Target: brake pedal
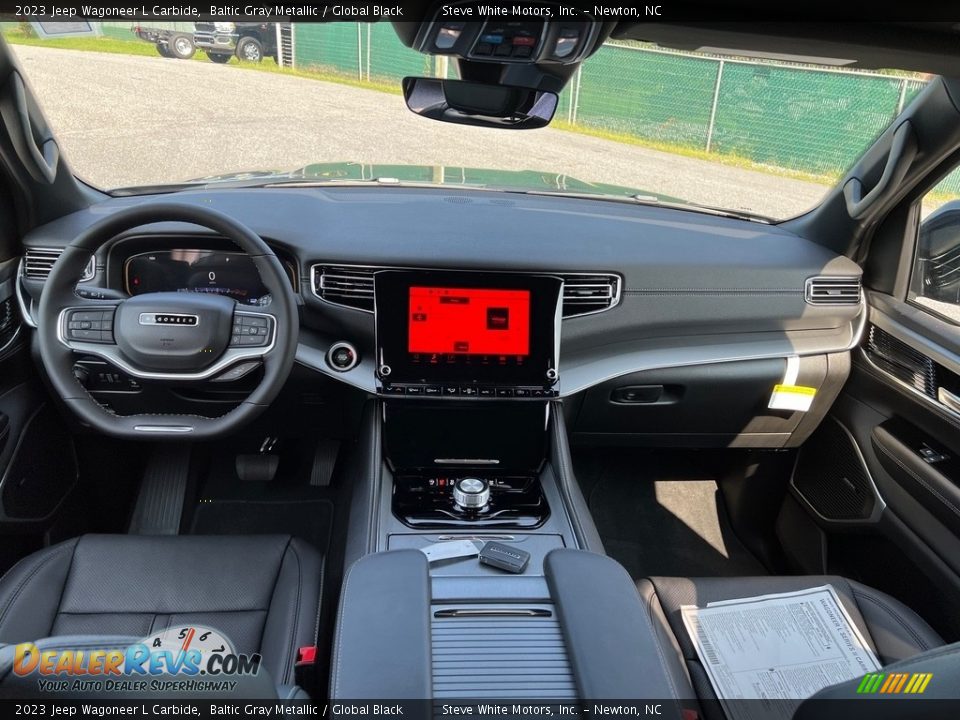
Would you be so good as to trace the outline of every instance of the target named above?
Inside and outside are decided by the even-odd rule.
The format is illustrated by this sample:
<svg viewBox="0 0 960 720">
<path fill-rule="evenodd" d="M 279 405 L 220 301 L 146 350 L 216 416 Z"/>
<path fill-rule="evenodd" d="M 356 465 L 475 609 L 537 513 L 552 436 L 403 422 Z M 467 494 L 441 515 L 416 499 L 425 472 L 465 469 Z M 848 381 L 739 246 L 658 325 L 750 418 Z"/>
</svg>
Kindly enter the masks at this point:
<svg viewBox="0 0 960 720">
<path fill-rule="evenodd" d="M 279 455 L 265 454 L 253 454 L 237 455 L 235 463 L 235 469 L 240 480 L 247 482 L 271 482 L 276 475 L 279 465 Z"/>
</svg>

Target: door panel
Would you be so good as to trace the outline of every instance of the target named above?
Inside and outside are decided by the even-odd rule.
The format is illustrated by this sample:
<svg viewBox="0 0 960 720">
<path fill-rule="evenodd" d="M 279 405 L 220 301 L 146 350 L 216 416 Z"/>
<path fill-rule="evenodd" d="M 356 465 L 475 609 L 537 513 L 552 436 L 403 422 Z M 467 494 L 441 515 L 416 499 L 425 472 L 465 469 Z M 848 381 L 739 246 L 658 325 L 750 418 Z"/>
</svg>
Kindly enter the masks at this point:
<svg viewBox="0 0 960 720">
<path fill-rule="evenodd" d="M 850 432 L 871 478 L 883 510 L 876 519 L 857 527 L 825 527 L 828 570 L 845 574 L 890 593 L 918 611 L 948 640 L 960 639 L 960 621 L 955 610 L 960 603 L 960 414 L 940 400 L 941 389 L 954 387 L 960 363 L 955 351 L 910 319 L 919 311 L 907 303 L 870 293 L 870 320 L 862 347 L 854 352 L 850 379 L 830 415 Z M 940 328 L 949 339 L 951 327 Z"/>
<path fill-rule="evenodd" d="M 77 466 L 72 442 L 62 418 L 49 402 L 32 364 L 27 329 L 23 326 L 15 293 L 18 262 L 13 260 L 0 263 L 0 532 L 40 532 L 48 527 L 56 510 L 77 480 Z"/>
</svg>

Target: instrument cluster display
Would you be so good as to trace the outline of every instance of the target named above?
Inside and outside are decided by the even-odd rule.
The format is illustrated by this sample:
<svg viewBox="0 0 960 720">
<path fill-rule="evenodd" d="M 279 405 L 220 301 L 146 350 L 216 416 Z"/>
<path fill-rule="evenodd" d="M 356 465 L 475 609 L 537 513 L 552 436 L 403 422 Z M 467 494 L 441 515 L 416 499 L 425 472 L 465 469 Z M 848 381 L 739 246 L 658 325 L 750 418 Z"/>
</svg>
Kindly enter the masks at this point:
<svg viewBox="0 0 960 720">
<path fill-rule="evenodd" d="M 156 292 L 183 292 L 210 293 L 229 297 L 242 305 L 262 307 L 270 303 L 271 297 L 250 257 L 244 253 L 194 249 L 173 249 L 138 254 L 128 258 L 124 266 L 124 282 L 127 293 L 132 296 Z"/>
</svg>

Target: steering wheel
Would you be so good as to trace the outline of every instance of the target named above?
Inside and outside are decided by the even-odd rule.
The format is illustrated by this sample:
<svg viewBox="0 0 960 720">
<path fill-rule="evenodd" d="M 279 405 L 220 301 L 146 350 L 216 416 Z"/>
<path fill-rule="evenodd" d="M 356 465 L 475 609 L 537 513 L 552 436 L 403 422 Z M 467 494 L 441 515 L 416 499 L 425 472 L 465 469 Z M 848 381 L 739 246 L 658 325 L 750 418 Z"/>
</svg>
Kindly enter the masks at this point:
<svg viewBox="0 0 960 720">
<path fill-rule="evenodd" d="M 288 376 L 295 358 L 299 326 L 296 300 L 287 275 L 275 254 L 256 233 L 223 213 L 204 207 L 173 203 L 157 203 L 123 209 L 89 227 L 69 244 L 53 267 L 43 289 L 37 319 L 40 355 L 53 387 L 80 420 L 106 435 L 130 439 L 209 439 L 229 434 L 257 416 L 275 399 Z M 249 255 L 273 301 L 266 307 L 249 310 L 239 308 L 233 299 L 220 295 L 183 292 L 146 293 L 123 300 L 92 300 L 79 297 L 74 291 L 92 254 L 119 234 L 149 223 L 177 221 L 204 227 L 232 241 Z M 144 412 L 133 415 L 119 416 L 98 403 L 74 375 L 74 353 L 93 355 L 104 359 L 138 379 L 182 382 L 237 378 L 262 363 L 264 370 L 260 384 L 237 407 L 218 417 Z"/>
</svg>

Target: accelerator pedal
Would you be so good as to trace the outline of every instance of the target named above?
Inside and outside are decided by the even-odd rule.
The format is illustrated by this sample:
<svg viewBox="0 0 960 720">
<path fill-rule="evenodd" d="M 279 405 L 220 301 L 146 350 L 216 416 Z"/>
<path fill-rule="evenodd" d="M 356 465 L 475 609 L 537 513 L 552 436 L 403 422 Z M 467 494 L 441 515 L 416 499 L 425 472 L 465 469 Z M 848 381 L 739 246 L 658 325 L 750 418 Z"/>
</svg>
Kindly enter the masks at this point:
<svg viewBox="0 0 960 720">
<path fill-rule="evenodd" d="M 188 481 L 191 455 L 191 446 L 187 444 L 168 445 L 163 444 L 156 446 L 148 462 L 129 526 L 129 534 L 148 535 L 176 535 L 179 531 Z"/>
<path fill-rule="evenodd" d="M 331 482 L 340 448 L 340 441 L 333 439 L 321 439 L 318 443 L 315 452 L 311 470 L 310 485 L 316 487 L 328 487 Z"/>
</svg>

